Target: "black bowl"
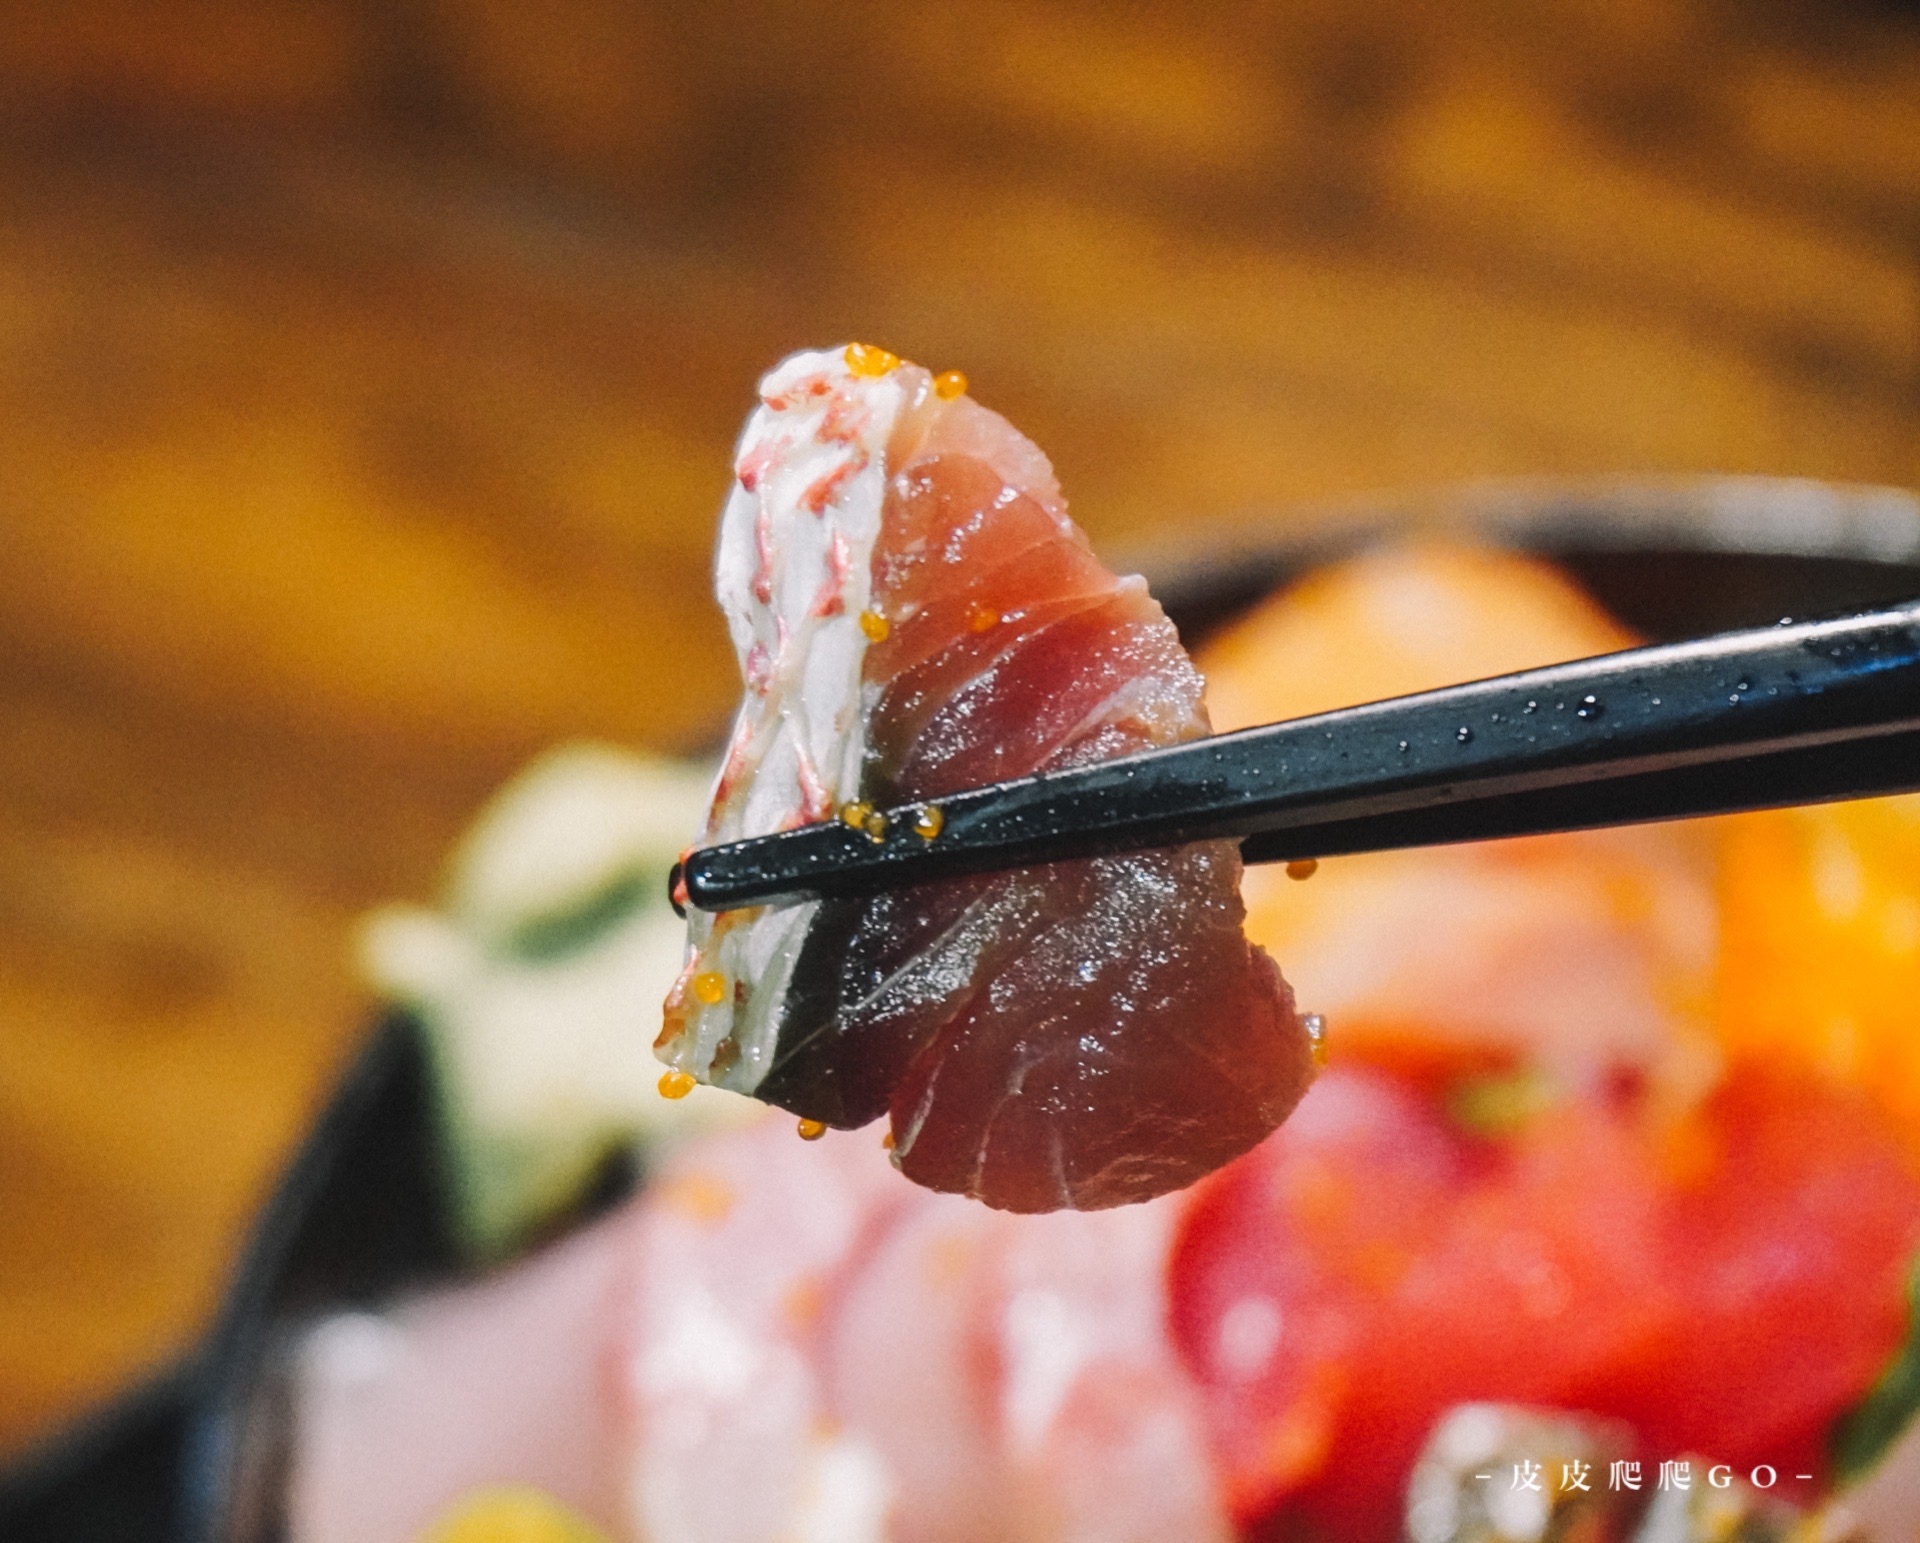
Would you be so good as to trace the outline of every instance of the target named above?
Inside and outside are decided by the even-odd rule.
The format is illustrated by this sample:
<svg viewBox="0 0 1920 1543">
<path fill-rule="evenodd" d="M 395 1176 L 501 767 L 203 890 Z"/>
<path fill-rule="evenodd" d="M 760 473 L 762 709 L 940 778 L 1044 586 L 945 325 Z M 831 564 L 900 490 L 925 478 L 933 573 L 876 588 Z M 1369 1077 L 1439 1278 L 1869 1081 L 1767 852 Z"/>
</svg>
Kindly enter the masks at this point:
<svg viewBox="0 0 1920 1543">
<path fill-rule="evenodd" d="M 403 1289 L 457 1274 L 426 1057 L 415 1026 L 398 1014 L 380 1021 L 255 1225 L 215 1324 L 197 1355 L 0 1474 L 0 1536 L 12 1543 L 111 1543 L 172 1538 L 184 1543 L 264 1543 L 285 1531 L 279 1512 L 288 1428 L 274 1371 L 288 1337 L 322 1311 L 375 1304 Z M 1553 557 L 1624 623 L 1658 640 L 1880 604 L 1920 594 L 1920 501 L 1903 492 L 1762 479 L 1698 479 L 1623 487 L 1495 486 L 1329 512 L 1306 542 L 1268 518 L 1210 537 L 1205 549 L 1151 548 L 1131 554 L 1190 643 L 1303 570 L 1410 528 L 1450 531 Z M 616 1199 L 631 1175 L 615 1169 L 583 1205 L 582 1215 Z"/>
</svg>

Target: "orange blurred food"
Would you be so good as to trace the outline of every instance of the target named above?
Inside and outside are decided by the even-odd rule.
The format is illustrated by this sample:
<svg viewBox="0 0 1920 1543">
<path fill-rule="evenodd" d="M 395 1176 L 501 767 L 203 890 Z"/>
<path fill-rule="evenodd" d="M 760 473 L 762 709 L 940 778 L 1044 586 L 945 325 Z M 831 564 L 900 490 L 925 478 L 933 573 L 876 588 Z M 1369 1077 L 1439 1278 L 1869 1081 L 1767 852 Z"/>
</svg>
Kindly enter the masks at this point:
<svg viewBox="0 0 1920 1543">
<path fill-rule="evenodd" d="M 1722 936 L 1716 995 L 1716 1032 L 1730 1058 L 1754 1059 L 1863 1088 L 1888 1111 L 1920 1148 L 1920 795 L 1818 807 L 1763 812 L 1724 821 L 1720 889 Z"/>
<path fill-rule="evenodd" d="M 1207 702 L 1215 731 L 1220 732 L 1625 648 L 1638 641 L 1559 570 L 1543 562 L 1496 549 L 1433 540 L 1386 548 L 1314 572 L 1275 594 L 1206 644 L 1202 657 L 1208 680 Z"/>
</svg>

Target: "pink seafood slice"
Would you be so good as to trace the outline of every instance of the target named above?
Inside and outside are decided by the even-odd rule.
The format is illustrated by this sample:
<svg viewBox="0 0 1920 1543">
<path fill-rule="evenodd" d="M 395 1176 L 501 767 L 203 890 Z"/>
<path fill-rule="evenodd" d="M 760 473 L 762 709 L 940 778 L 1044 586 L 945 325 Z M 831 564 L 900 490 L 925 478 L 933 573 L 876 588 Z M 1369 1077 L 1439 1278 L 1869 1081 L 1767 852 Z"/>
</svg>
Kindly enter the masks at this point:
<svg viewBox="0 0 1920 1543">
<path fill-rule="evenodd" d="M 632 1263 L 623 1383 L 637 1525 L 650 1543 L 769 1538 L 885 1543 L 1215 1543 L 1232 1535 L 1214 1490 L 1196 1393 L 1166 1335 L 1164 1265 L 1174 1215 L 1169 1202 L 1092 1215 L 1010 1216 L 915 1188 L 869 1158 L 870 1139 L 832 1133 L 805 1146 L 778 1125 L 764 1124 L 689 1149 L 643 1206 Z"/>
<path fill-rule="evenodd" d="M 1031 1516 L 1051 1522 L 1027 1535 L 1086 1543 L 1144 1543 L 1165 1539 L 1210 1543 L 1233 1535 L 1215 1481 L 1197 1394 L 1168 1339 L 1165 1264 L 1179 1201 L 1165 1200 L 1125 1211 L 1051 1218 L 1043 1225 L 1012 1224 L 994 1276 L 1001 1373 L 1000 1436 Z"/>
<path fill-rule="evenodd" d="M 954 1198 L 928 1196 L 933 1204 L 915 1204 L 884 1232 L 822 1318 L 821 1359 L 826 1389 L 836 1416 L 871 1445 L 889 1478 L 891 1543 L 962 1543 L 1017 1535 L 1018 1505 L 1003 1479 L 997 1440 L 997 1367 L 990 1336 L 981 1332 L 995 1308 L 986 1294 L 990 1261 L 998 1252 L 1005 1216 Z"/>
<path fill-rule="evenodd" d="M 353 1312 L 326 1319 L 307 1337 L 297 1356 L 292 1394 L 294 1437 L 286 1505 L 287 1535 L 295 1543 L 415 1543 L 449 1509 L 475 1492 L 502 1486 L 531 1486 L 623 1537 L 626 1486 L 608 1349 L 625 1300 L 624 1277 L 635 1220 L 624 1211 L 492 1279 L 404 1303 L 381 1315 Z"/>
<path fill-rule="evenodd" d="M 693 918 L 688 966 L 669 1001 L 659 1051 L 669 1064 L 843 1129 L 889 1115 L 896 1163 L 914 1181 L 1012 1210 L 1094 1209 L 1141 1200 L 1182 1187 L 1253 1146 L 1288 1114 L 1311 1077 L 1310 1044 L 1277 968 L 1243 936 L 1237 851 L 1223 842 L 932 885 L 875 898 Z M 794 356 L 769 376 L 741 444 L 740 479 L 723 519 L 718 584 L 749 686 L 704 839 L 717 842 L 878 804 L 917 803 L 927 810 L 968 785 L 1101 759 L 1206 734 L 1201 681 L 1142 580 L 1111 575 L 1069 519 L 1046 458 L 1002 418 L 963 396 L 943 395 L 925 371 L 858 350 Z"/>
<path fill-rule="evenodd" d="M 1010 1218 L 931 1197 L 893 1227 L 851 1282 L 835 1313 L 826 1358 L 836 1415 L 880 1451 L 895 1487 L 895 1543 L 1055 1543 L 1142 1543 L 1163 1538 L 1202 1543 L 1231 1536 L 1215 1487 L 1197 1397 L 1166 1336 L 1163 1274 L 1173 1215 L 1168 1201 L 1101 1213 Z"/>
<path fill-rule="evenodd" d="M 619 1385 L 636 1525 L 648 1543 L 759 1543 L 782 1538 L 862 1543 L 883 1538 L 891 1487 L 883 1466 L 866 1443 L 831 1420 L 816 1347 L 822 1311 L 891 1213 L 918 1194 L 872 1155 L 871 1142 L 836 1133 L 804 1147 L 789 1129 L 762 1125 L 698 1144 L 681 1156 L 642 1201 L 622 1315 Z"/>
</svg>

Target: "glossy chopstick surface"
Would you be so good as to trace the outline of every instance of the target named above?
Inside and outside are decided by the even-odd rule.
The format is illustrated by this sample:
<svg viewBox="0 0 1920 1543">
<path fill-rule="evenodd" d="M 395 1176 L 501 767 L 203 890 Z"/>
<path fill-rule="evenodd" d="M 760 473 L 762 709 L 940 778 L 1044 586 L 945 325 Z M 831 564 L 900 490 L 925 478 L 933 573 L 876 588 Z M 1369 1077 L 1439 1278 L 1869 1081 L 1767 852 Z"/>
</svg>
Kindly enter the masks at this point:
<svg viewBox="0 0 1920 1543">
<path fill-rule="evenodd" d="M 948 876 L 1223 837 L 1239 838 L 1248 861 L 1280 860 L 1661 819 L 1920 789 L 1920 601 L 1830 620 L 1795 622 L 1617 653 L 1194 741 L 1092 766 L 971 789 L 940 800 L 939 834 L 926 838 L 922 804 L 891 809 L 878 838 L 836 821 L 690 853 L 683 872 L 688 903 L 709 910 L 888 889 Z"/>
</svg>

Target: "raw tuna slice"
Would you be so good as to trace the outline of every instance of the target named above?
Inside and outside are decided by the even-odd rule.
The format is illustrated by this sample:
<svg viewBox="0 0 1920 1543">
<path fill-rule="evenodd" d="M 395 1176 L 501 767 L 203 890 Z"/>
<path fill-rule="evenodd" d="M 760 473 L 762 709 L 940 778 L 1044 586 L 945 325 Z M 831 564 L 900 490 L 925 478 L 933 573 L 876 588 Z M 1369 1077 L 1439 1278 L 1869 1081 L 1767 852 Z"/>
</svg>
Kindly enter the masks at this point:
<svg viewBox="0 0 1920 1543">
<path fill-rule="evenodd" d="M 896 1164 L 914 1181 L 1014 1210 L 1091 1209 L 1146 1199 L 1182 1187 L 1254 1145 L 1287 1115 L 1312 1075 L 1309 1043 L 1278 970 L 1243 937 L 1237 852 L 1226 842 L 936 884 L 884 897 L 694 917 L 688 965 L 669 1000 L 659 1053 L 683 1073 L 757 1096 L 825 1125 L 850 1128 L 890 1115 Z M 713 843 L 829 818 L 872 819 L 872 806 L 919 802 L 921 835 L 937 842 L 939 799 L 982 782 L 1105 758 L 1207 734 L 1201 681 L 1143 581 L 1109 574 L 1070 520 L 1045 457 L 1006 422 L 964 396 L 963 384 L 859 347 L 793 356 L 769 375 L 743 437 L 719 544 L 716 584 L 748 686 L 703 839 Z"/>
<path fill-rule="evenodd" d="M 1377 1070 L 1332 1068 L 1282 1134 L 1186 1198 L 1170 1263 L 1172 1336 L 1204 1389 L 1226 1496 L 1250 1536 L 1389 1542 L 1401 1535 L 1406 1477 L 1435 1423 L 1454 1404 L 1480 1400 L 1578 1412 L 1624 1423 L 1650 1477 L 1664 1460 L 1704 1453 L 1744 1474 L 1763 1462 L 1778 1468 L 1777 1497 L 1806 1503 L 1833 1421 L 1863 1396 L 1905 1339 L 1905 1285 L 1920 1235 L 1920 1190 L 1899 1141 L 1859 1095 L 1745 1069 L 1732 1075 L 1690 1114 L 1671 1118 L 1642 1099 L 1591 1093 L 1566 1098 L 1498 1139 L 1468 1133 L 1429 1094 Z"/>
</svg>

